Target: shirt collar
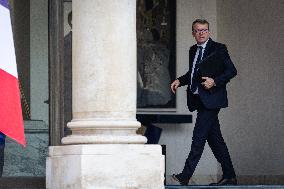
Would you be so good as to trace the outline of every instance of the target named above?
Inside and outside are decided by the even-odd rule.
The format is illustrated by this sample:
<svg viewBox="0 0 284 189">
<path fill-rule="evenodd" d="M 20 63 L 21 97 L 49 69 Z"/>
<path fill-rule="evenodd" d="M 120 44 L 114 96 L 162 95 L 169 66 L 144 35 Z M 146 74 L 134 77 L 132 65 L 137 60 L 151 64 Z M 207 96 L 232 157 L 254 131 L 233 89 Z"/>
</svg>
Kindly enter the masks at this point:
<svg viewBox="0 0 284 189">
<path fill-rule="evenodd" d="M 209 38 L 207 41 L 200 45 L 197 45 L 197 47 L 200 47 L 201 45 L 202 49 L 205 49 L 206 46 L 209 40 Z"/>
</svg>

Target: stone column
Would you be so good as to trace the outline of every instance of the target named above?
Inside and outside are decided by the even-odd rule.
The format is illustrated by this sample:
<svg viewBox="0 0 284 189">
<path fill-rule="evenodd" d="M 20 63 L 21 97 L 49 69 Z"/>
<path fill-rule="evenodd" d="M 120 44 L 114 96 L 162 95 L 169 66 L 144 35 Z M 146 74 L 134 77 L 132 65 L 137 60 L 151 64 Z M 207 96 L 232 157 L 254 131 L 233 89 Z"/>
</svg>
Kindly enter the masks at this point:
<svg viewBox="0 0 284 189">
<path fill-rule="evenodd" d="M 73 55 L 72 60 L 73 78 L 72 82 L 73 110 L 73 120 L 67 124 L 72 131 L 72 135 L 63 138 L 62 142 L 66 146 L 55 146 L 49 147 L 49 156 L 47 160 L 47 189 L 106 189 L 115 188 L 119 189 L 136 188 L 159 189 L 163 188 L 164 162 L 160 145 L 144 145 L 146 138 L 135 133 L 140 125 L 136 118 L 136 12 L 136 0 L 121 0 L 117 1 L 109 0 L 72 0 L 73 12 Z"/>
<path fill-rule="evenodd" d="M 146 138 L 136 134 L 136 130 L 140 127 L 140 123 L 136 121 L 136 43 L 136 6 L 133 0 L 114 1 L 112 0 L 88 0 L 80 1 L 74 0 L 72 5 L 73 23 L 73 56 L 72 60 L 73 87 L 73 120 L 67 125 L 73 131 L 71 136 L 63 138 L 62 143 L 67 144 L 106 143 L 140 143 L 142 144 L 146 142 Z"/>
</svg>

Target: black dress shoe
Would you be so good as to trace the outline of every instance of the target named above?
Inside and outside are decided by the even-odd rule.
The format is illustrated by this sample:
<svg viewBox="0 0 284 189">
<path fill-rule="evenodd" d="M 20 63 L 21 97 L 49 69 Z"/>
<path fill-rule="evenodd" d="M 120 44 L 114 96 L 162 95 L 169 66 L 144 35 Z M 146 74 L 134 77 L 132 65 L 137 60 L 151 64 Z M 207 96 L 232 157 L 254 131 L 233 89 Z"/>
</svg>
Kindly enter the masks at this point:
<svg viewBox="0 0 284 189">
<path fill-rule="evenodd" d="M 180 185 L 184 186 L 188 185 L 188 181 L 189 183 L 188 179 L 187 181 L 183 180 L 182 179 L 178 177 L 178 175 L 173 174 L 172 177 L 171 177 L 174 182 Z"/>
<path fill-rule="evenodd" d="M 232 185 L 237 185 L 237 179 L 235 178 L 228 179 L 222 178 L 221 180 L 216 183 L 212 183 L 208 185 L 213 186 L 217 186 Z"/>
</svg>

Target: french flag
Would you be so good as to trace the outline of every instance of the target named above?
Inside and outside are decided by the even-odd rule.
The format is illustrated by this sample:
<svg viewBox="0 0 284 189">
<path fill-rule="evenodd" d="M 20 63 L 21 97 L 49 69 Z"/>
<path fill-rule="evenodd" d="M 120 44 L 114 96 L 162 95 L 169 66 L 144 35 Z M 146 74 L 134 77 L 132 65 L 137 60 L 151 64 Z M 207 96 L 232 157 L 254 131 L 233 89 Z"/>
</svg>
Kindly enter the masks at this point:
<svg viewBox="0 0 284 189">
<path fill-rule="evenodd" d="M 8 0 L 0 0 L 0 132 L 13 139 L 25 147 L 26 145 L 23 120 L 21 107 L 20 94 L 18 80 L 15 52 L 13 37 L 10 15 Z"/>
</svg>

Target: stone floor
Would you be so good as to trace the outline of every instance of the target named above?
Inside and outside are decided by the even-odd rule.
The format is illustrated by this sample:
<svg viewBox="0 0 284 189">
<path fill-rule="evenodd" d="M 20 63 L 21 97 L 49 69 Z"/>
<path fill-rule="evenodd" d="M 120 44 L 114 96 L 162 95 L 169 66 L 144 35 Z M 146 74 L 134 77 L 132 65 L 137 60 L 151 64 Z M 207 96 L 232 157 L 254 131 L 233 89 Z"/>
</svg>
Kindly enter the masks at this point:
<svg viewBox="0 0 284 189">
<path fill-rule="evenodd" d="M 4 177 L 0 178 L 0 189 L 45 189 L 45 178 L 43 177 Z M 218 186 L 198 185 L 181 186 L 177 185 L 167 185 L 166 184 L 165 189 L 284 189 L 284 185 L 247 185 L 227 186 Z"/>
<path fill-rule="evenodd" d="M 172 185 L 168 185 L 164 188 L 167 189 L 284 189 L 284 185 L 245 185 L 227 186 L 217 186 L 199 185 L 194 185 L 184 186 Z"/>
</svg>

